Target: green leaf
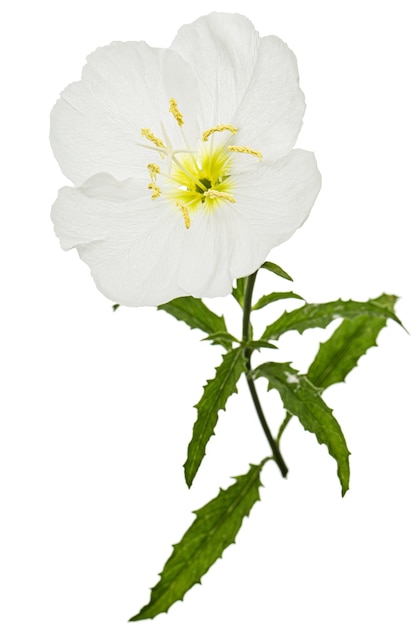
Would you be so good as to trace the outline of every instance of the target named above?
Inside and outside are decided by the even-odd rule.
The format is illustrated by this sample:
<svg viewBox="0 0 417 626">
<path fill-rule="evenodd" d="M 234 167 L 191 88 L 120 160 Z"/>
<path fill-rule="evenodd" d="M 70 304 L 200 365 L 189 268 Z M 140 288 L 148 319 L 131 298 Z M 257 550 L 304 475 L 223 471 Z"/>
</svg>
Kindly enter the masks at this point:
<svg viewBox="0 0 417 626">
<path fill-rule="evenodd" d="M 261 267 L 283 278 L 292 282 L 293 281 L 292 277 L 288 274 L 279 266 L 272 262 L 267 261 L 266 260 Z"/>
<path fill-rule="evenodd" d="M 113 304 L 112 307 L 113 311 L 116 311 L 120 306 L 120 304 Z"/>
<path fill-rule="evenodd" d="M 371 317 L 364 315 L 352 320 L 344 320 L 327 341 L 321 344 L 318 352 L 308 371 L 307 376 L 315 386 L 324 389 L 333 384 L 344 381 L 348 373 L 357 365 L 359 358 L 365 354 L 369 348 L 377 345 L 376 341 L 379 333 L 386 325 L 387 317 Z M 393 313 L 395 304 L 398 299 L 396 296 L 383 294 L 373 302 Z"/>
<path fill-rule="evenodd" d="M 180 321 L 187 323 L 193 329 L 199 329 L 209 334 L 220 332 L 227 332 L 227 330 L 224 318 L 217 315 L 212 311 L 199 299 L 189 296 L 173 299 L 169 302 L 158 306 L 158 310 L 162 310 L 170 314 Z M 227 349 L 231 348 L 231 342 L 222 340 L 218 342 Z"/>
<path fill-rule="evenodd" d="M 342 497 L 349 488 L 349 453 L 343 433 L 331 410 L 322 399 L 319 390 L 313 386 L 306 376 L 302 376 L 288 364 L 268 362 L 259 366 L 253 371 L 256 377 L 263 376 L 269 381 L 268 389 L 275 389 L 279 392 L 286 410 L 293 415 L 297 416 L 304 428 L 315 435 L 319 443 L 327 446 L 329 453 L 337 462 L 338 474 L 342 489 Z"/>
<path fill-rule="evenodd" d="M 204 337 L 202 341 L 210 341 L 214 344 L 220 344 L 224 345 L 226 343 L 230 344 L 235 343 L 241 343 L 238 339 L 229 333 L 224 331 L 220 331 L 208 335 L 207 337 Z"/>
<path fill-rule="evenodd" d="M 192 438 L 188 447 L 188 455 L 184 466 L 186 483 L 190 487 L 205 454 L 206 445 L 213 434 L 218 420 L 218 412 L 225 409 L 228 398 L 237 391 L 236 385 L 245 368 L 244 348 L 240 346 L 223 355 L 223 362 L 216 369 L 216 376 L 207 382 L 201 399 L 195 406 L 198 412 L 196 421 L 194 425 Z"/>
<path fill-rule="evenodd" d="M 238 279 L 237 278 L 236 285 L 233 289 L 232 294 L 242 308 L 243 308 L 244 304 L 244 297 L 246 285 L 247 278 L 243 277 Z"/>
<path fill-rule="evenodd" d="M 277 349 L 277 346 L 269 342 L 261 340 L 250 340 L 244 344 L 246 348 L 248 348 L 252 350 L 259 350 L 263 348 L 272 349 Z"/>
<path fill-rule="evenodd" d="M 379 318 L 386 319 L 390 318 L 401 324 L 400 320 L 396 316 L 392 311 L 378 303 L 378 299 L 365 302 L 347 301 L 340 300 L 332 302 L 320 304 L 307 304 L 291 312 L 284 312 L 282 316 L 266 328 L 261 339 L 278 339 L 282 334 L 291 330 L 295 330 L 301 333 L 307 329 L 319 327 L 324 328 L 334 320 L 339 318 L 350 319 L 354 319 L 365 315 L 369 318 Z"/>
<path fill-rule="evenodd" d="M 252 310 L 258 310 L 273 302 L 284 299 L 291 299 L 289 298 L 304 300 L 304 298 L 293 292 L 274 292 L 267 295 L 262 296 L 258 301 L 252 308 Z"/>
<path fill-rule="evenodd" d="M 172 554 L 166 563 L 156 586 L 152 589 L 150 602 L 135 616 L 129 621 L 137 621 L 154 617 L 159 614 L 167 611 L 171 605 L 177 601 L 182 600 L 186 592 L 194 585 L 201 582 L 201 578 L 209 569 L 214 562 L 221 557 L 226 548 L 233 543 L 245 517 L 248 516 L 254 504 L 259 500 L 260 474 L 264 461 L 260 465 L 252 466 L 247 474 L 236 478 L 234 483 L 225 490 L 221 490 L 217 497 L 195 512 L 196 518 L 179 543 L 175 545 Z"/>
</svg>

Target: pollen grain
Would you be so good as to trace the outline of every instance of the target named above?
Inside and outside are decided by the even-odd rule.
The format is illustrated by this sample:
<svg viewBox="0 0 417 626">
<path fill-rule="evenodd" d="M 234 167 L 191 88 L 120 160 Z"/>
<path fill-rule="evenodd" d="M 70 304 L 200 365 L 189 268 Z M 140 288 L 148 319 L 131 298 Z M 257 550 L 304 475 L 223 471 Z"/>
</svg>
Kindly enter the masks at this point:
<svg viewBox="0 0 417 626">
<path fill-rule="evenodd" d="M 216 198 L 220 198 L 228 201 L 232 203 L 235 203 L 236 201 L 234 197 L 231 193 L 219 191 L 214 189 L 210 189 L 206 191 L 205 191 L 203 195 L 208 198 L 212 199 Z"/>
<path fill-rule="evenodd" d="M 233 135 L 234 134 L 238 132 L 237 128 L 231 125 L 218 125 L 216 126 L 211 128 L 207 130 L 202 133 L 202 139 L 203 141 L 207 141 L 210 136 L 216 132 L 230 131 Z"/>
<path fill-rule="evenodd" d="M 149 140 L 150 141 L 156 146 L 160 148 L 166 149 L 166 147 L 162 140 L 157 137 L 153 134 L 149 128 L 142 128 L 141 131 L 142 136 Z"/>
<path fill-rule="evenodd" d="M 148 189 L 153 190 L 153 193 L 151 197 L 153 200 L 158 198 L 161 194 L 161 189 L 153 182 L 152 182 L 148 184 Z"/>
<path fill-rule="evenodd" d="M 229 147 L 228 145 L 228 150 L 232 152 L 242 153 L 249 154 L 255 156 L 261 161 L 263 157 L 262 153 L 258 151 L 252 149 L 246 146 L 244 146 L 230 145 Z"/>
<path fill-rule="evenodd" d="M 157 164 L 151 163 L 150 162 L 147 166 L 148 169 L 150 174 L 151 180 L 154 184 L 156 181 L 156 175 L 160 173 L 160 168 Z"/>
<path fill-rule="evenodd" d="M 184 220 L 184 224 L 186 229 L 189 229 L 191 224 L 190 214 L 188 209 L 184 204 L 180 202 L 176 202 L 176 206 L 178 206 L 181 210 L 182 215 Z"/>
<path fill-rule="evenodd" d="M 184 124 L 183 115 L 179 112 L 177 101 L 173 98 L 172 97 L 169 101 L 170 104 L 169 111 L 173 115 L 176 120 L 178 124 L 181 128 Z"/>
</svg>

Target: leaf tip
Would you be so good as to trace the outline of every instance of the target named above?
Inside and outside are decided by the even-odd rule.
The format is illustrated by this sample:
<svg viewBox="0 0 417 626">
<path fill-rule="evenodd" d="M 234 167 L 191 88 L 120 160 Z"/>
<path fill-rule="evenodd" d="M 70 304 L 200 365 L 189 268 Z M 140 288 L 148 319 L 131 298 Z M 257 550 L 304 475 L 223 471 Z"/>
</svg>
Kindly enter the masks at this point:
<svg viewBox="0 0 417 626">
<path fill-rule="evenodd" d="M 189 489 L 190 489 L 193 483 L 193 481 L 194 477 L 192 475 L 191 477 L 186 474 L 188 473 L 185 473 L 185 481 L 188 488 Z"/>
<path fill-rule="evenodd" d="M 204 451 L 204 453 L 201 457 L 201 459 L 197 465 L 194 461 L 194 464 L 190 462 L 190 453 L 187 458 L 187 459 L 183 465 L 185 481 L 188 488 L 190 489 L 192 485 L 201 463 L 206 455 Z"/>
<path fill-rule="evenodd" d="M 143 618 L 140 617 L 140 613 L 138 613 L 138 614 L 132 617 L 128 620 L 129 623 L 132 622 L 138 621 Z"/>
</svg>

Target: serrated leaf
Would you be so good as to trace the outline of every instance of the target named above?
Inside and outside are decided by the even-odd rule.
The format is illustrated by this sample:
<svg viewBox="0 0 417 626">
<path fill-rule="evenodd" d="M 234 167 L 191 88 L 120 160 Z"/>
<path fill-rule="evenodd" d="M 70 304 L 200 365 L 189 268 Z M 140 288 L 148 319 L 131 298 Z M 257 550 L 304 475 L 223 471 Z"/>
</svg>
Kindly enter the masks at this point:
<svg viewBox="0 0 417 626">
<path fill-rule="evenodd" d="M 244 348 L 240 346 L 224 354 L 222 363 L 216 370 L 216 376 L 207 382 L 201 399 L 195 406 L 198 412 L 196 421 L 194 425 L 192 438 L 188 447 L 188 455 L 184 466 L 186 483 L 190 487 L 205 454 L 206 445 L 213 434 L 218 420 L 218 412 L 225 409 L 228 398 L 237 391 L 236 385 L 245 368 L 245 361 Z"/>
<path fill-rule="evenodd" d="M 379 332 L 386 326 L 387 318 L 381 317 L 370 317 L 366 315 L 352 320 L 344 320 L 327 341 L 321 344 L 318 352 L 308 371 L 307 376 L 315 386 L 324 389 L 333 384 L 344 381 L 348 373 L 357 365 L 359 358 L 365 354 L 370 347 L 375 346 Z M 394 307 L 398 297 L 384 294 L 373 301 L 394 314 Z"/>
<path fill-rule="evenodd" d="M 201 581 L 201 577 L 206 573 L 214 562 L 221 557 L 226 548 L 233 543 L 245 517 L 248 516 L 254 504 L 259 500 L 260 474 L 264 462 L 259 465 L 251 467 L 247 474 L 236 478 L 234 483 L 225 490 L 221 490 L 217 497 L 195 512 L 196 519 L 178 544 L 174 546 L 173 552 L 165 565 L 158 583 L 152 590 L 150 602 L 135 616 L 129 621 L 137 621 L 154 617 L 159 614 L 167 611 L 171 605 L 177 601 L 182 600 L 185 594 L 192 586 Z"/>
<path fill-rule="evenodd" d="M 292 282 L 294 282 L 293 281 L 292 277 L 288 274 L 279 266 L 272 262 L 266 261 L 265 261 L 261 267 L 283 278 Z"/>
<path fill-rule="evenodd" d="M 274 292 L 269 294 L 262 296 L 258 301 L 252 308 L 252 310 L 258 310 L 266 306 L 271 303 L 284 299 L 297 299 L 304 300 L 304 298 L 293 292 Z"/>
<path fill-rule="evenodd" d="M 380 305 L 377 300 L 370 300 L 366 302 L 348 301 L 337 300 L 337 301 L 319 304 L 307 304 L 297 309 L 290 312 L 284 312 L 282 316 L 266 328 L 261 339 L 278 339 L 282 334 L 291 330 L 295 330 L 301 333 L 310 328 L 324 328 L 337 318 L 354 319 L 365 315 L 370 318 L 392 319 L 401 324 L 401 323 L 394 313 L 387 308 Z"/>
<path fill-rule="evenodd" d="M 251 340 L 245 343 L 245 347 L 250 349 L 253 350 L 259 350 L 263 348 L 272 349 L 277 349 L 277 346 L 269 342 L 261 340 Z"/>
<path fill-rule="evenodd" d="M 315 435 L 320 444 L 325 444 L 330 454 L 337 462 L 337 472 L 341 484 L 343 497 L 349 487 L 349 453 L 343 433 L 331 410 L 320 396 L 320 391 L 312 385 L 306 376 L 301 375 L 288 364 L 268 362 L 259 366 L 253 371 L 256 377 L 263 376 L 269 381 L 268 389 L 276 389 L 279 393 L 286 410 L 293 415 L 297 416 L 304 428 Z"/>
<path fill-rule="evenodd" d="M 244 297 L 246 285 L 247 278 L 243 277 L 238 279 L 237 278 L 236 285 L 233 289 L 232 294 L 233 296 L 242 308 L 243 308 L 244 304 Z"/>
<path fill-rule="evenodd" d="M 225 321 L 223 316 L 218 316 L 205 305 L 202 300 L 191 296 L 186 296 L 171 300 L 170 302 L 157 306 L 158 310 L 162 310 L 170 314 L 180 321 L 187 323 L 192 329 L 199 329 L 209 334 L 220 332 L 227 332 Z M 220 343 L 228 350 L 231 346 L 230 341 L 224 341 Z"/>
<path fill-rule="evenodd" d="M 239 343 L 238 339 L 229 333 L 224 331 L 220 331 L 215 333 L 210 334 L 201 341 L 210 341 L 214 344 L 219 344 L 223 345 L 227 342 L 228 344 Z"/>
</svg>

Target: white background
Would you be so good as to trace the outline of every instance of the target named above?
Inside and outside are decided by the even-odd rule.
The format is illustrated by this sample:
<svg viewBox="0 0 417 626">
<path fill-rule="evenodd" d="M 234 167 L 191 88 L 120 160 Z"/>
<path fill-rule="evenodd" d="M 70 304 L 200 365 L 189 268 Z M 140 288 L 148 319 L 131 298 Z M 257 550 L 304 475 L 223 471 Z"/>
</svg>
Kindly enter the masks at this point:
<svg viewBox="0 0 417 626">
<path fill-rule="evenodd" d="M 245 387 L 229 402 L 192 491 L 186 489 L 181 471 L 201 389 L 220 359 L 220 350 L 200 342 L 201 334 L 150 308 L 111 310 L 111 304 L 97 290 L 76 252 L 62 253 L 48 216 L 58 188 L 67 184 L 51 154 L 48 141 L 49 112 L 63 87 L 79 78 L 86 54 L 113 40 L 145 40 L 153 46 L 168 46 L 180 25 L 214 9 L 245 13 L 262 35 L 277 34 L 296 52 L 308 109 L 297 146 L 315 151 L 323 177 L 323 188 L 309 220 L 297 234 L 269 257 L 295 277 L 294 289 L 313 302 L 341 298 L 367 299 L 383 292 L 400 294 L 398 312 L 411 336 L 390 322 L 378 342 L 344 384 L 333 387 L 326 396 L 345 432 L 351 453 L 351 489 L 342 500 L 332 458 L 294 420 L 283 439 L 283 451 L 291 472 L 285 482 L 272 464 L 265 467 L 261 497 L 232 547 L 185 599 L 154 621 L 155 626 L 234 624 L 346 626 L 380 624 L 415 625 L 416 432 L 415 373 L 415 252 L 416 168 L 415 27 L 410 2 L 290 0 L 160 2 L 76 0 L 69 2 L 16 2 L 2 14 L 2 84 L 0 148 L 2 153 L 1 264 L 2 393 L 0 454 L 1 476 L 1 625 L 122 626 L 149 599 L 149 591 L 171 550 L 193 519 L 192 512 L 268 452 Z M 289 336 L 279 356 L 305 368 L 324 333 Z M 234 332 L 240 328 L 234 301 L 212 301 L 217 311 L 225 310 Z M 264 403 L 274 429 L 282 415 L 277 394 L 271 393 Z M 257 293 L 288 288 L 269 274 L 260 279 Z M 279 313 L 280 306 L 258 315 L 259 324 Z"/>
</svg>

